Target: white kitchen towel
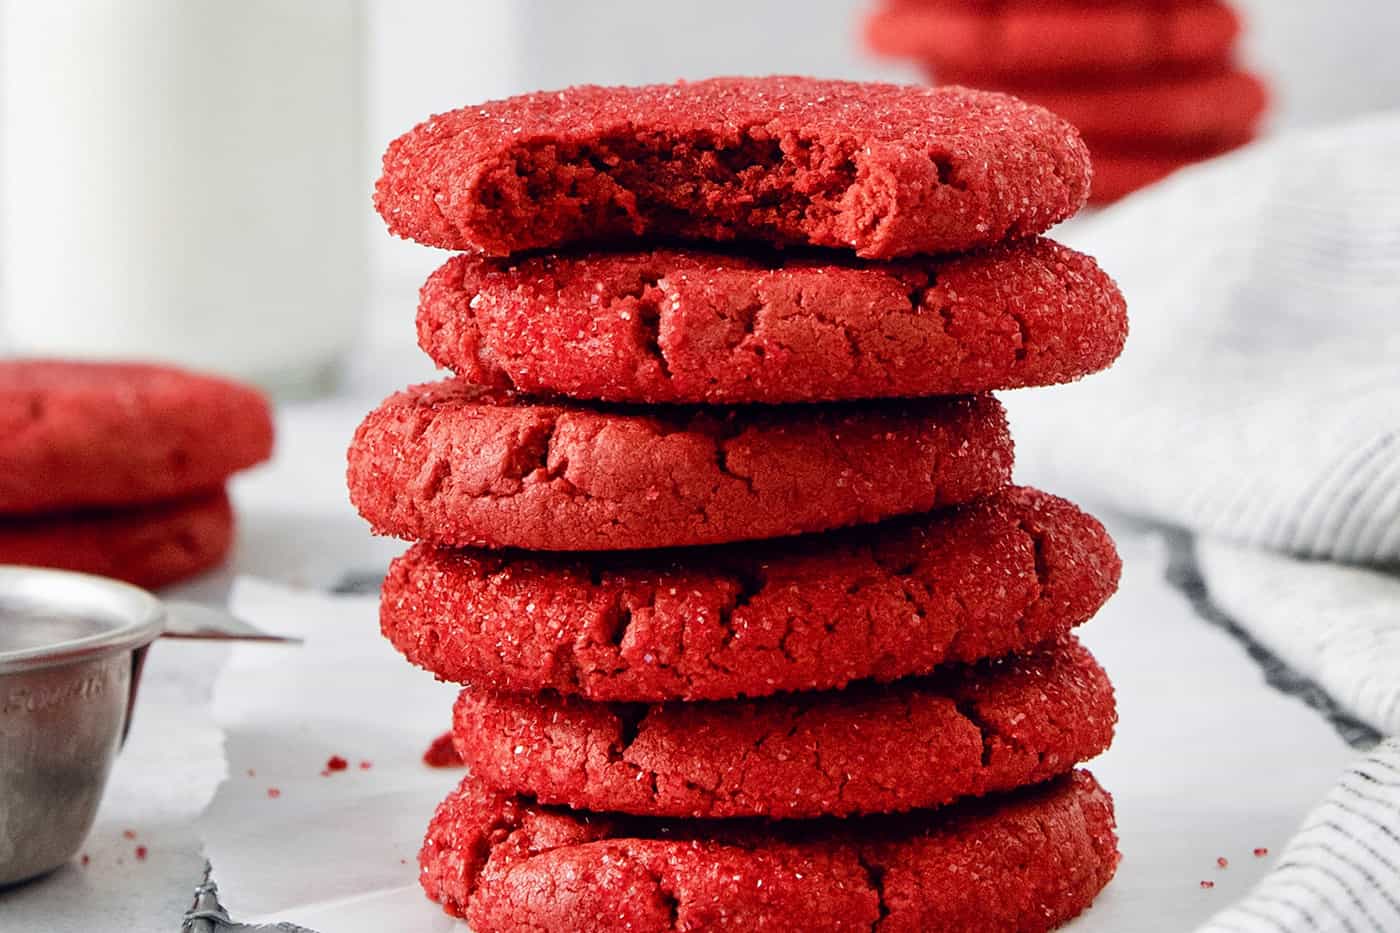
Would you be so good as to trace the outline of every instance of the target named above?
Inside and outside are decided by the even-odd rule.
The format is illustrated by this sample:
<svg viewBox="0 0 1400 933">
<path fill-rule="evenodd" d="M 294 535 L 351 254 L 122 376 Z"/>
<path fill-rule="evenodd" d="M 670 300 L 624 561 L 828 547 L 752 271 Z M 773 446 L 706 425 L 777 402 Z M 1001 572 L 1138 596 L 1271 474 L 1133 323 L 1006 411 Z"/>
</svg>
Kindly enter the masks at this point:
<svg viewBox="0 0 1400 933">
<path fill-rule="evenodd" d="M 1400 734 L 1400 585 L 1391 573 L 1400 562 L 1400 174 L 1400 113 L 1387 113 L 1335 128 L 1283 136 L 1187 171 L 1061 233 L 1068 243 L 1095 256 L 1124 288 L 1132 331 L 1122 360 L 1105 375 L 1054 390 L 1008 394 L 1022 480 L 1196 532 L 1199 567 L 1212 600 L 1268 649 L 1325 688 L 1342 708 L 1386 734 Z M 1391 740 L 1351 770 L 1309 818 L 1272 873 L 1247 897 L 1203 928 L 1206 933 L 1400 932 L 1400 748 Z"/>
<path fill-rule="evenodd" d="M 1341 127 L 1279 137 L 1179 175 L 1065 231 L 1069 243 L 1093 255 L 1119 282 L 1128 300 L 1131 330 L 1126 352 L 1110 372 L 1064 388 L 1007 394 L 1023 473 L 1055 490 L 1237 542 L 1308 556 L 1352 562 L 1400 562 L 1400 172 L 1400 113 L 1387 113 Z"/>
<path fill-rule="evenodd" d="M 1197 540 L 1197 565 L 1213 602 L 1292 668 L 1322 686 L 1343 710 L 1384 735 L 1400 736 L 1400 575 L 1390 572 L 1296 558 L 1205 538 Z"/>
<path fill-rule="evenodd" d="M 1349 769 L 1337 786 L 1309 816 L 1282 854 L 1276 868 L 1243 900 L 1214 917 L 1197 933 L 1387 933 L 1400 930 L 1400 785 L 1400 741 L 1389 740 Z"/>
</svg>

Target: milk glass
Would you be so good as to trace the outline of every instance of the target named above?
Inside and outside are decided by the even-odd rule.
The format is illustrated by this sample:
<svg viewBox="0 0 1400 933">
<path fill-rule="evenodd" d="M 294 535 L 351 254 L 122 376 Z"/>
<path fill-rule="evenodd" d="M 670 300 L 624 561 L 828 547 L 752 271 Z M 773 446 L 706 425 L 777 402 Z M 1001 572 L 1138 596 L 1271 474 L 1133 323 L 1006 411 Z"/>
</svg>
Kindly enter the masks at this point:
<svg viewBox="0 0 1400 933">
<path fill-rule="evenodd" d="M 362 6 L 347 0 L 5 0 L 0 31 L 3 76 L 0 288 L 6 351 L 26 354 L 164 360 L 245 378 L 283 394 L 306 394 L 328 385 L 354 336 L 366 292 L 367 167 L 362 132 L 363 91 Z"/>
</svg>

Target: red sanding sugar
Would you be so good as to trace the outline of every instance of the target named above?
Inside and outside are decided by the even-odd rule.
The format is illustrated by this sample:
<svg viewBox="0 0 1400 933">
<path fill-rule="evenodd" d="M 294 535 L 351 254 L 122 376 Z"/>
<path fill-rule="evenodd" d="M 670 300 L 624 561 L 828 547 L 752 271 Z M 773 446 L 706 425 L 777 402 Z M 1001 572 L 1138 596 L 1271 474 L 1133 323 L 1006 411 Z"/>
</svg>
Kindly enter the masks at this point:
<svg viewBox="0 0 1400 933">
<path fill-rule="evenodd" d="M 361 760 L 359 763 L 359 768 L 362 770 L 368 770 L 372 768 L 372 762 L 367 760 Z"/>
<path fill-rule="evenodd" d="M 452 734 L 449 730 L 435 738 L 422 756 L 423 763 L 429 767 L 438 768 L 458 767 L 464 764 L 454 745 L 452 738 Z"/>
<path fill-rule="evenodd" d="M 145 845 L 135 847 L 135 855 L 138 860 L 144 861 L 147 858 L 148 850 Z"/>
<path fill-rule="evenodd" d="M 338 755 L 333 755 L 328 760 L 326 764 L 326 769 L 332 772 L 345 771 L 349 766 L 349 762 L 344 758 Z"/>
<path fill-rule="evenodd" d="M 1213 881 L 1205 880 L 1200 881 L 1200 887 L 1204 889 L 1209 889 L 1214 888 L 1215 884 Z"/>
<path fill-rule="evenodd" d="M 268 798 L 273 799 L 280 797 L 281 792 L 279 788 L 273 787 L 269 787 L 266 792 Z"/>
<path fill-rule="evenodd" d="M 1256 857 L 1263 857 L 1269 855 L 1269 850 L 1264 847 L 1258 847 L 1253 850 L 1253 855 Z"/>
<path fill-rule="evenodd" d="M 1227 868 L 1229 864 L 1228 859 L 1222 856 L 1222 857 L 1217 858 L 1217 864 L 1219 868 L 1223 869 Z"/>
</svg>

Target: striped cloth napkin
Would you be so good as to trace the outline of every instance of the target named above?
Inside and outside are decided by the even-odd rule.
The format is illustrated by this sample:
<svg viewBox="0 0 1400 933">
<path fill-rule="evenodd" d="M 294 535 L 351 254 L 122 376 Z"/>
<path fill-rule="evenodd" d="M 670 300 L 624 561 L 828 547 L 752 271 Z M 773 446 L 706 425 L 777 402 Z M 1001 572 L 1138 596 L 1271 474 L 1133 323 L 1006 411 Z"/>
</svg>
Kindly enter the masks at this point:
<svg viewBox="0 0 1400 933">
<path fill-rule="evenodd" d="M 1350 768 L 1320 806 L 1307 817 L 1301 829 L 1281 855 L 1277 866 L 1244 900 L 1213 917 L 1197 933 L 1384 933 L 1400 929 L 1400 740 L 1388 740 Z"/>
<path fill-rule="evenodd" d="M 1269 652 L 1324 690 L 1359 737 L 1400 736 L 1400 172 L 1400 111 L 1336 127 L 1283 136 L 1187 171 L 1061 233 L 1066 242 L 1095 256 L 1119 281 L 1129 302 L 1132 331 L 1123 359 L 1105 375 L 1054 390 L 1009 395 L 1021 479 L 1195 533 L 1196 568 L 1213 603 Z M 1400 931 L 1400 745 L 1392 738 L 1356 764 L 1306 822 L 1272 874 L 1249 897 L 1202 928 L 1206 932 Z"/>
<path fill-rule="evenodd" d="M 1355 563 L 1400 565 L 1400 173 L 1399 111 L 1344 127 L 1281 137 L 1187 171 L 1067 231 L 1068 243 L 1096 257 L 1119 282 L 1129 302 L 1131 332 L 1125 354 L 1111 370 L 1080 384 L 1008 397 L 1018 413 L 1018 446 L 1074 489 L 1128 511 L 1237 542 L 1305 556 Z"/>
<path fill-rule="evenodd" d="M 1400 575 L 1340 564 L 1306 560 L 1203 537 L 1196 544 L 1197 567 L 1215 604 L 1294 670 L 1321 686 L 1343 711 L 1383 735 L 1400 736 Z"/>
</svg>

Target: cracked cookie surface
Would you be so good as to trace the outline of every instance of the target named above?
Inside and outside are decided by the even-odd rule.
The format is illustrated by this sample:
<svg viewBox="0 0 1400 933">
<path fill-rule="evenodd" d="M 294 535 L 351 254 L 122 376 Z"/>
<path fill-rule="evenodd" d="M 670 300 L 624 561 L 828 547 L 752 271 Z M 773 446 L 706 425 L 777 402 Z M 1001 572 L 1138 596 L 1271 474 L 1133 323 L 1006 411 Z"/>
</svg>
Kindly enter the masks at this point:
<svg viewBox="0 0 1400 933">
<path fill-rule="evenodd" d="M 869 259 L 961 251 L 1043 232 L 1083 207 L 1089 180 L 1087 151 L 1071 125 L 1043 109 L 996 93 L 778 76 L 761 78 L 728 78 L 641 87 L 582 87 L 524 95 L 435 115 L 388 146 L 374 202 L 393 233 L 433 246 L 499 256 L 584 242 L 677 238 L 690 241 L 749 241 L 846 249 Z"/>
<path fill-rule="evenodd" d="M 640 409 L 523 399 L 457 379 L 407 389 L 388 399 L 362 422 L 349 449 L 347 478 L 352 501 L 377 532 L 450 547 L 513 547 L 544 551 L 644 549 L 763 539 L 849 526 L 971 501 L 1008 484 L 1013 449 L 1001 405 L 991 396 L 784 408 Z"/>
<path fill-rule="evenodd" d="M 454 742 L 464 762 L 488 785 L 581 809 L 664 817 L 705 818 L 765 817 L 782 819 L 898 812 L 936 807 L 966 797 L 1010 790 L 1058 776 L 1109 747 L 1117 716 L 1112 686 L 1088 650 L 1072 639 L 1002 660 L 946 669 L 932 676 L 885 685 L 855 684 L 839 692 L 788 694 L 754 700 L 654 705 L 593 703 L 575 697 L 510 695 L 465 688 L 454 709 Z"/>
<path fill-rule="evenodd" d="M 967 394 L 1069 381 L 1108 366 L 1121 351 L 1127 332 L 1126 306 L 1115 285 L 1090 258 L 1043 238 L 956 257 L 872 265 L 835 257 L 759 256 L 672 250 L 531 257 L 513 262 L 458 255 L 434 273 L 422 289 L 418 318 L 419 344 L 438 364 L 474 381 L 531 393 L 624 402 L 767 403 Z"/>
<path fill-rule="evenodd" d="M 968 506 L 846 531 L 745 545 L 653 553 L 610 555 L 548 555 L 449 550 L 418 544 L 392 563 L 381 592 L 381 630 L 408 659 L 446 680 L 509 692 L 531 693 L 549 690 L 598 700 L 651 702 L 764 696 L 785 691 L 834 689 L 863 678 L 884 681 L 931 672 L 937 665 L 995 657 L 1059 637 L 1090 618 L 1115 590 L 1121 566 L 1112 542 L 1100 523 L 1062 499 L 1032 489 L 1012 488 Z"/>
<path fill-rule="evenodd" d="M 644 933 L 702 930 L 840 931 L 1011 930 L 1039 933 L 1058 927 L 1084 911 L 1113 876 L 1119 859 L 1111 799 L 1088 772 L 1077 771 L 1054 782 L 991 801 L 974 801 L 931 813 L 775 824 L 674 822 L 565 811 L 489 788 L 470 776 L 438 807 L 419 855 L 420 881 L 427 894 L 482 933 L 567 930 L 591 933 L 623 929 Z"/>
</svg>

